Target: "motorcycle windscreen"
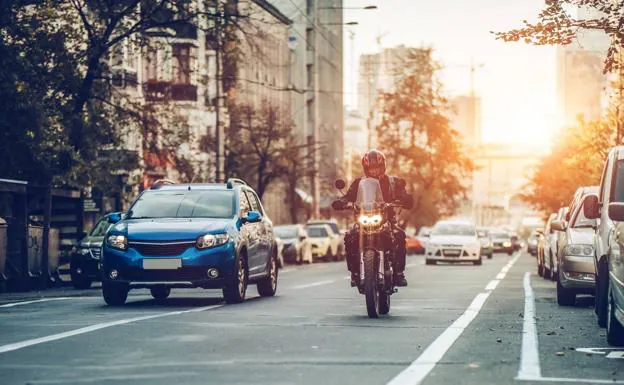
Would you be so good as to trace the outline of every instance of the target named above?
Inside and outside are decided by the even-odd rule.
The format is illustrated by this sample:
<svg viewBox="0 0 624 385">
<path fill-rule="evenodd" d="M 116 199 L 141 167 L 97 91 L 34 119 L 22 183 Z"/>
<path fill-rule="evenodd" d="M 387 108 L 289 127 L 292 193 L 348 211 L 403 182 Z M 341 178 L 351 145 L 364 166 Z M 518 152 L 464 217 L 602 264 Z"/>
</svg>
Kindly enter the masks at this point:
<svg viewBox="0 0 624 385">
<path fill-rule="evenodd" d="M 356 202 L 356 206 L 363 211 L 373 211 L 379 208 L 384 202 L 383 196 L 380 184 L 378 180 L 373 178 L 363 178 L 360 180 Z"/>
</svg>

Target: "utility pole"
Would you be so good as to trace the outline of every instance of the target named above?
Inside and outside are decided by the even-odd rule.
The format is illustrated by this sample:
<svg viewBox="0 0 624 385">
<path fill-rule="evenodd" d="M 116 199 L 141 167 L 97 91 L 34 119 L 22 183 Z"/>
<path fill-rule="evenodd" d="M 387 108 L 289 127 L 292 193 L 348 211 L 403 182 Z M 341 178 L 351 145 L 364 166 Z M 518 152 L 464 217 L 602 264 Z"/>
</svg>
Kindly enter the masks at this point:
<svg viewBox="0 0 624 385">
<path fill-rule="evenodd" d="M 319 40 L 320 31 L 319 12 L 319 0 L 314 0 L 313 31 L 314 29 L 313 38 L 314 60 L 313 67 L 313 71 L 314 89 L 313 87 L 314 118 L 312 132 L 313 143 L 317 143 L 319 138 L 320 130 L 320 78 L 319 73 L 320 69 Z M 314 151 L 312 161 L 313 163 L 311 179 L 312 205 L 312 215 L 315 219 L 320 217 L 320 209 L 319 204 L 320 200 L 319 175 L 319 156 L 318 151 Z"/>
<path fill-rule="evenodd" d="M 376 37 L 376 41 L 378 48 L 377 61 L 374 60 L 368 63 L 368 101 L 369 115 L 367 120 L 368 138 L 368 149 L 370 150 L 373 146 L 373 126 L 375 114 L 375 107 L 378 100 L 373 100 L 373 86 L 375 87 L 375 91 L 382 87 L 379 81 L 383 72 L 382 70 L 383 62 L 383 50 L 381 41 L 389 32 L 385 32 L 383 33 L 379 33 Z M 376 71 L 376 81 L 373 81 L 373 75 L 374 77 Z M 376 91 L 374 95 L 378 95 Z M 376 66 L 372 65 L 376 63 Z"/>
<path fill-rule="evenodd" d="M 222 44 L 220 24 L 222 19 L 222 13 L 220 5 L 220 1 L 216 1 L 216 8 L 215 33 L 216 42 L 215 59 L 216 82 L 215 83 L 216 89 L 215 123 L 216 161 L 216 167 L 215 182 L 219 182 L 222 181 L 224 162 L 224 137 L 223 128 L 220 121 L 221 99 L 221 85 L 222 81 L 221 68 L 221 56 Z"/>
</svg>

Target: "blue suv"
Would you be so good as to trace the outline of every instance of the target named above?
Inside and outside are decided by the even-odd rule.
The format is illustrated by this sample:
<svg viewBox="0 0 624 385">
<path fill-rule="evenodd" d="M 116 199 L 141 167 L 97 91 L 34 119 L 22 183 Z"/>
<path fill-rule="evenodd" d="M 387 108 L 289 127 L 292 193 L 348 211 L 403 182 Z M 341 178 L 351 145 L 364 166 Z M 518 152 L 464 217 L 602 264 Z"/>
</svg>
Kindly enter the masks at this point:
<svg viewBox="0 0 624 385">
<path fill-rule="evenodd" d="M 241 303 L 244 299 L 248 283 L 256 283 L 260 296 L 272 296 L 276 293 L 278 275 L 277 250 L 271 222 L 265 213 L 256 193 L 241 180 L 230 180 L 225 184 L 175 184 L 171 182 L 158 182 L 140 194 L 125 215 L 110 219 L 115 222 L 106 235 L 102 251 L 102 291 L 105 302 L 110 305 L 123 305 L 131 288 L 149 288 L 153 297 L 160 300 L 167 298 L 172 288 L 193 288 L 222 289 L 226 303 Z"/>
</svg>

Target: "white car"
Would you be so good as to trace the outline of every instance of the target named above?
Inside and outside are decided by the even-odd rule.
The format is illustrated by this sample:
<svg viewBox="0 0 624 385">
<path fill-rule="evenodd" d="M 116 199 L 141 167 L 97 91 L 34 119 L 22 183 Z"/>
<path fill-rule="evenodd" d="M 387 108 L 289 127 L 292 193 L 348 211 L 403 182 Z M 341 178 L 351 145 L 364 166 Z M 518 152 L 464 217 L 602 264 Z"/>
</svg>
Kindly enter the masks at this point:
<svg viewBox="0 0 624 385">
<path fill-rule="evenodd" d="M 456 263 L 461 262 L 471 262 L 475 265 L 482 265 L 481 248 L 481 243 L 478 237 L 475 225 L 469 222 L 449 221 L 440 221 L 433 227 L 425 250 L 426 264 L 429 265 L 435 264 L 439 261 Z"/>
<path fill-rule="evenodd" d="M 315 225 L 306 227 L 312 247 L 312 257 L 315 261 L 319 259 L 331 260 L 334 255 L 332 249 L 332 244 L 333 240 L 332 235 L 333 233 L 331 229 L 328 225 Z"/>
<path fill-rule="evenodd" d="M 311 220 L 306 225 L 306 229 L 308 230 L 313 227 L 317 227 L 319 226 L 328 228 L 330 232 L 329 233 L 331 249 L 330 255 L 327 256 L 329 260 L 340 260 L 344 259 L 344 237 L 341 233 L 335 220 L 328 220 L 324 221 L 320 220 Z"/>
</svg>

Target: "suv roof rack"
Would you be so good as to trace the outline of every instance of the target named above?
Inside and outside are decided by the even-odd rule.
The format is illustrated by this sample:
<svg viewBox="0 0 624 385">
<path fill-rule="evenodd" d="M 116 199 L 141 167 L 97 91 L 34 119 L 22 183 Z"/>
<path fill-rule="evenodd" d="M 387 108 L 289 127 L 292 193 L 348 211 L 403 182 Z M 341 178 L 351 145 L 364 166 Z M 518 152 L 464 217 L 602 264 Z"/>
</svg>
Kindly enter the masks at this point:
<svg viewBox="0 0 624 385">
<path fill-rule="evenodd" d="M 150 189 L 157 189 L 164 185 L 172 185 L 176 184 L 175 182 L 169 179 L 160 179 L 156 181 L 150 186 Z"/>
<path fill-rule="evenodd" d="M 242 179 L 234 178 L 229 178 L 227 181 L 227 187 L 228 189 L 232 189 L 235 184 L 247 186 L 249 185 L 244 181 Z"/>
</svg>

